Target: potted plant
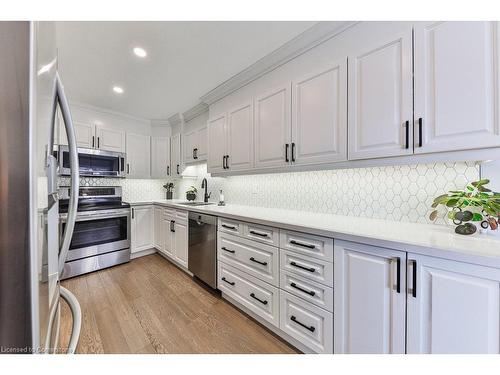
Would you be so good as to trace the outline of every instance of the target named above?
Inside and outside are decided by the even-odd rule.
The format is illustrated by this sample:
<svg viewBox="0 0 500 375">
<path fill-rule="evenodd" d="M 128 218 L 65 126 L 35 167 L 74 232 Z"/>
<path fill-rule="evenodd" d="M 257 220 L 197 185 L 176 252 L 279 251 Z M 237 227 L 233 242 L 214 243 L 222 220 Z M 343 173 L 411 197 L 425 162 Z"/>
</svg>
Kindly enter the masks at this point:
<svg viewBox="0 0 500 375">
<path fill-rule="evenodd" d="M 167 190 L 166 193 L 166 199 L 168 200 L 173 198 L 173 194 L 174 184 L 171 182 L 170 182 L 162 186 Z"/>
<path fill-rule="evenodd" d="M 189 201 L 194 201 L 196 199 L 197 191 L 196 187 L 192 186 L 190 186 L 190 187 L 186 192 L 186 199 Z"/>
<path fill-rule="evenodd" d="M 475 233 L 478 230 L 482 231 L 491 230 L 498 231 L 500 208 L 500 193 L 496 193 L 485 187 L 489 182 L 488 178 L 477 181 L 473 182 L 467 186 L 465 190 L 455 190 L 439 196 L 435 198 L 431 208 L 435 208 L 430 214 L 429 219 L 434 222 L 438 216 L 438 207 L 443 205 L 448 211 L 447 218 L 456 225 L 455 232 L 459 234 L 468 235 Z"/>
</svg>

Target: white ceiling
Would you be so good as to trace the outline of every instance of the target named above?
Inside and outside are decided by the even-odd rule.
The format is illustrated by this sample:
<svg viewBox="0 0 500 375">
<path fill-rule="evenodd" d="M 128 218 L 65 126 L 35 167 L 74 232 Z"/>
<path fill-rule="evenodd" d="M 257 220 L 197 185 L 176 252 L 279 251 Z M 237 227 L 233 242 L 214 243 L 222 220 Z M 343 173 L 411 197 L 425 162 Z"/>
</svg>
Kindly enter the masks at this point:
<svg viewBox="0 0 500 375">
<path fill-rule="evenodd" d="M 59 68 L 70 101 L 76 101 L 148 119 L 164 119 L 177 112 L 183 112 L 197 104 L 201 96 L 312 26 L 316 22 L 57 22 L 57 34 L 59 53 Z M 136 46 L 142 46 L 149 55 L 144 59 L 137 58 L 131 50 Z M 118 96 L 111 89 L 115 84 L 124 88 L 124 93 Z"/>
</svg>

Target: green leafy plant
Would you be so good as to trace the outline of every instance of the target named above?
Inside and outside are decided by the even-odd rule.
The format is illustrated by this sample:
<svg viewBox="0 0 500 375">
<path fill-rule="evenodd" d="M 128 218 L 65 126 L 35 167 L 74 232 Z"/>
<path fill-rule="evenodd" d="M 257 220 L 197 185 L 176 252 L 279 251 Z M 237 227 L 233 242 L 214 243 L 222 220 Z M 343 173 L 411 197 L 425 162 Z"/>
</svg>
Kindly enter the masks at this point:
<svg viewBox="0 0 500 375">
<path fill-rule="evenodd" d="M 197 188 L 194 186 L 190 186 L 186 192 L 187 193 L 193 194 L 197 194 Z"/>
<path fill-rule="evenodd" d="M 165 184 L 164 183 L 163 188 L 164 188 L 168 191 L 166 192 L 172 192 L 174 188 L 174 183 L 170 182 Z"/>
<path fill-rule="evenodd" d="M 460 223 L 469 221 L 480 222 L 487 220 L 491 229 L 496 229 L 498 225 L 498 217 L 500 213 L 500 193 L 495 193 L 484 186 L 490 182 L 487 178 L 470 183 L 464 191 L 450 191 L 446 194 L 441 195 L 435 198 L 431 208 L 436 208 L 429 214 L 429 219 L 434 222 L 438 216 L 437 206 L 443 206 L 449 210 L 447 218 L 460 222 Z M 471 212 L 470 209 L 474 211 L 480 210 L 482 212 Z"/>
</svg>

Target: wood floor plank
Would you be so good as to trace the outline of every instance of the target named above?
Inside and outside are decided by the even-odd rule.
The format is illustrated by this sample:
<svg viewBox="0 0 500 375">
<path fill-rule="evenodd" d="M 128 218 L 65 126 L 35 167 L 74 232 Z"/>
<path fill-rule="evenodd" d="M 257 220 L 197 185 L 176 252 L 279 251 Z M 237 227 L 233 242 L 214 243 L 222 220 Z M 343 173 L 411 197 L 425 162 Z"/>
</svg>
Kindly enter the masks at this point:
<svg viewBox="0 0 500 375">
<path fill-rule="evenodd" d="M 83 315 L 80 341 L 77 349 L 77 353 L 298 353 L 295 349 L 230 304 L 201 283 L 194 280 L 183 271 L 158 254 L 154 254 L 133 260 L 129 263 L 75 278 L 63 281 L 62 285 L 72 291 L 79 300 Z M 71 326 L 71 315 L 68 307 L 61 303 L 61 327 L 66 332 L 61 332 L 61 346 L 69 341 L 69 330 Z"/>
</svg>

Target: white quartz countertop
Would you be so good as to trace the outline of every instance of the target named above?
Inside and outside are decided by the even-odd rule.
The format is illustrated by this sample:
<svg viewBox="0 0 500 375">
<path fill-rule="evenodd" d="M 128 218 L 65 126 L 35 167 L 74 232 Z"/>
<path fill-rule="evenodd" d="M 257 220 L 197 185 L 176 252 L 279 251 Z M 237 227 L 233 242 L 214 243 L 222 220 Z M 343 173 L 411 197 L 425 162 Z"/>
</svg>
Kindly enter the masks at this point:
<svg viewBox="0 0 500 375">
<path fill-rule="evenodd" d="M 209 205 L 203 206 L 189 206 L 178 204 L 186 201 L 178 200 L 154 200 L 148 201 L 129 202 L 132 206 L 136 205 L 155 204 L 222 217 L 229 218 L 330 237 L 336 239 L 353 241 L 426 255 L 455 259 L 459 261 L 470 262 L 495 267 L 500 267 L 500 234 L 481 234 L 477 233 L 471 236 L 455 235 L 453 226 L 399 222 L 377 219 L 317 213 L 293 210 L 227 204 L 226 206 Z"/>
</svg>

